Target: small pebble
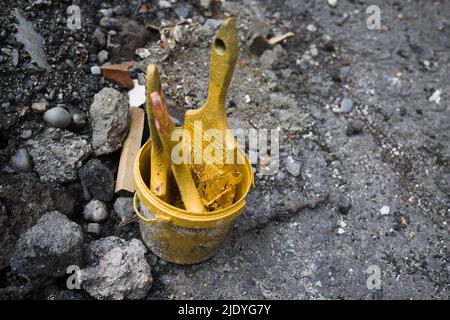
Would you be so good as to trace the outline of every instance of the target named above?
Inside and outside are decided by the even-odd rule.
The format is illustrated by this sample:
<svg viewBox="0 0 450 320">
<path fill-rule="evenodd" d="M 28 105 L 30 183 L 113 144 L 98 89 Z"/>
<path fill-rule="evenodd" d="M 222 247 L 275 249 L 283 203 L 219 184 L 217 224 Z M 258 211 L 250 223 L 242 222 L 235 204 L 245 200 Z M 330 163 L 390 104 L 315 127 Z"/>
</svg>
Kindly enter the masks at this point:
<svg viewBox="0 0 450 320">
<path fill-rule="evenodd" d="M 98 235 L 99 235 L 101 231 L 101 227 L 100 224 L 96 223 L 88 223 L 87 226 L 87 232 L 91 234 Z"/>
<path fill-rule="evenodd" d="M 328 0 L 328 4 L 332 7 L 336 7 L 338 4 L 338 0 Z"/>
<path fill-rule="evenodd" d="M 390 212 L 390 207 L 388 206 L 383 206 L 380 210 L 381 215 L 388 215 Z"/>
<path fill-rule="evenodd" d="M 23 148 L 20 148 L 11 158 L 11 163 L 16 170 L 20 172 L 27 172 L 31 171 L 32 167 L 31 159 L 27 149 Z"/>
<path fill-rule="evenodd" d="M 172 6 L 170 2 L 169 1 L 161 0 L 158 4 L 160 8 L 165 9 L 171 8 Z"/>
<path fill-rule="evenodd" d="M 20 135 L 21 138 L 25 140 L 29 139 L 32 135 L 32 130 L 28 129 L 24 130 L 23 130 Z"/>
<path fill-rule="evenodd" d="M 83 112 L 79 110 L 75 110 L 71 112 L 71 117 L 72 121 L 76 126 L 81 127 L 85 125 L 86 123 L 86 114 Z"/>
<path fill-rule="evenodd" d="M 300 174 L 300 168 L 301 170 L 300 164 L 299 162 L 294 160 L 291 156 L 288 156 L 285 160 L 285 165 L 286 169 L 289 173 L 295 177 L 299 176 Z"/>
<path fill-rule="evenodd" d="M 114 210 L 121 219 L 122 221 L 134 213 L 133 202 L 133 198 L 129 197 L 118 197 L 115 202 L 114 205 Z"/>
<path fill-rule="evenodd" d="M 45 111 L 48 105 L 48 103 L 46 102 L 34 102 L 31 107 L 33 110 L 41 112 Z"/>
<path fill-rule="evenodd" d="M 97 66 L 92 66 L 91 69 L 91 73 L 94 75 L 100 75 L 101 73 L 101 71 L 99 67 Z"/>
<path fill-rule="evenodd" d="M 108 210 L 106 204 L 99 200 L 93 199 L 95 200 L 92 200 L 85 206 L 83 214 L 84 214 L 84 218 L 89 221 L 98 222 L 105 220 L 108 216 Z"/>
<path fill-rule="evenodd" d="M 315 32 L 317 31 L 317 27 L 315 25 L 311 24 L 310 24 L 306 27 L 307 31 L 311 32 Z"/>
<path fill-rule="evenodd" d="M 442 90 L 437 90 L 429 97 L 429 101 L 432 102 L 434 102 L 439 105 L 440 103 Z"/>
<path fill-rule="evenodd" d="M 353 101 L 351 99 L 345 98 L 344 98 L 341 103 L 339 111 L 342 113 L 347 113 L 351 111 L 353 107 Z"/>
<path fill-rule="evenodd" d="M 158 257 L 155 255 L 151 253 L 147 255 L 147 261 L 149 264 L 149 265 L 153 267 L 156 266 L 156 265 L 158 261 Z"/>
<path fill-rule="evenodd" d="M 244 100 L 245 100 L 245 104 L 246 102 L 247 104 L 251 102 L 251 99 L 249 95 L 245 95 Z"/>
<path fill-rule="evenodd" d="M 45 112 L 44 117 L 45 122 L 49 125 L 56 128 L 65 128 L 69 126 L 71 122 L 71 117 L 68 111 L 65 109 L 61 107 L 55 107 Z"/>
<path fill-rule="evenodd" d="M 338 226 L 342 228 L 346 228 L 347 226 L 347 225 L 343 220 L 339 220 L 338 225 Z"/>
<path fill-rule="evenodd" d="M 101 50 L 97 55 L 97 60 L 99 64 L 102 64 L 106 62 L 108 58 L 109 54 L 109 52 L 105 50 Z M 92 69 L 91 70 L 92 72 Z"/>
<path fill-rule="evenodd" d="M 349 200 L 346 198 L 341 198 L 338 203 L 337 206 L 337 211 L 342 215 L 347 215 L 349 212 L 351 208 L 351 204 Z"/>
</svg>

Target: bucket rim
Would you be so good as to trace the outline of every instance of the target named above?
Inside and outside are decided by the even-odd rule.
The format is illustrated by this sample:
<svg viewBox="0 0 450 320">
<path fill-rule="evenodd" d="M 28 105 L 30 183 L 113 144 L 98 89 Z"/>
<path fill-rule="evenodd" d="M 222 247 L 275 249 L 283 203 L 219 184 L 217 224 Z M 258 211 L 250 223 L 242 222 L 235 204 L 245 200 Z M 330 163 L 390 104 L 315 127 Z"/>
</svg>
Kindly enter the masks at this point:
<svg viewBox="0 0 450 320">
<path fill-rule="evenodd" d="M 214 211 L 199 213 L 191 212 L 174 206 L 164 201 L 155 195 L 144 182 L 140 169 L 140 159 L 144 150 L 152 147 L 152 141 L 150 138 L 139 150 L 135 157 L 134 166 L 134 180 L 136 192 L 141 202 L 153 202 L 153 204 L 163 214 L 176 219 L 188 220 L 190 222 L 212 222 L 226 218 L 230 218 L 241 213 L 241 209 L 245 206 L 245 199 L 254 181 L 253 171 L 248 159 L 244 152 L 238 147 L 238 152 L 244 159 L 244 166 L 246 166 L 250 175 L 248 184 L 243 190 L 242 196 L 232 205 L 226 208 Z"/>
</svg>

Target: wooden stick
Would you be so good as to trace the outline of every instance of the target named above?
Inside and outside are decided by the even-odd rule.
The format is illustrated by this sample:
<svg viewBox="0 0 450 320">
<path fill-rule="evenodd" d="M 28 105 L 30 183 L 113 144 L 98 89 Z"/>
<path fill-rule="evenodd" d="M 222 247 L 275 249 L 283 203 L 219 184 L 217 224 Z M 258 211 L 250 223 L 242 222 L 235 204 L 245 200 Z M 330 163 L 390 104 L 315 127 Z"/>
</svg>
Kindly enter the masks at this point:
<svg viewBox="0 0 450 320">
<path fill-rule="evenodd" d="M 292 32 L 288 32 L 284 34 L 279 36 L 276 36 L 268 40 L 268 41 L 272 46 L 275 45 L 280 42 L 290 37 L 294 36 L 296 35 Z"/>
<path fill-rule="evenodd" d="M 130 117 L 130 128 L 127 136 L 123 144 L 116 181 L 115 193 L 121 196 L 129 196 L 134 192 L 133 175 L 133 168 L 136 155 L 140 149 L 144 126 L 144 112 L 141 108 L 133 107 L 129 109 Z"/>
</svg>

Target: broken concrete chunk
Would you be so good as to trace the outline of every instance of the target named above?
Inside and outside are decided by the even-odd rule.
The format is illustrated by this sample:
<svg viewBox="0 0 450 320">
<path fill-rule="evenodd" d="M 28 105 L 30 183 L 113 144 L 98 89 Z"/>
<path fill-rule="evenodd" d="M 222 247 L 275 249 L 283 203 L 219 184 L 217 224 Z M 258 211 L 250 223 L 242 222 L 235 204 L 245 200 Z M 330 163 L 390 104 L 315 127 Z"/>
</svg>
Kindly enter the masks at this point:
<svg viewBox="0 0 450 320">
<path fill-rule="evenodd" d="M 42 133 L 27 141 L 28 148 L 34 163 L 34 169 L 38 174 L 42 182 L 51 181 L 65 183 L 73 181 L 77 179 L 77 171 L 81 166 L 83 161 L 88 157 L 91 152 L 91 147 L 86 139 L 71 132 L 63 129 L 48 128 Z"/>
<path fill-rule="evenodd" d="M 114 187 L 114 177 L 110 170 L 97 159 L 91 159 L 79 170 L 79 174 L 82 185 L 87 188 L 94 198 L 103 201 L 111 201 L 113 197 Z"/>
<path fill-rule="evenodd" d="M 83 288 L 93 297 L 97 299 L 112 299 L 116 300 L 127 299 L 140 299 L 145 298 L 152 284 L 151 268 L 146 260 L 145 255 L 147 249 L 141 241 L 136 239 L 129 241 L 113 236 L 90 242 L 87 252 L 87 267 L 77 272 L 78 278 Z"/>
<path fill-rule="evenodd" d="M 92 146 L 96 155 L 100 155 L 112 153 L 120 148 L 127 134 L 130 120 L 128 114 L 129 106 L 127 98 L 117 90 L 110 88 L 104 88 L 94 96 L 94 100 L 90 108 L 90 115 L 92 122 L 93 133 L 92 134 Z"/>
<path fill-rule="evenodd" d="M 71 265 L 83 266 L 83 236 L 81 228 L 74 222 L 70 221 L 67 217 L 57 211 L 53 211 L 45 214 L 37 221 L 36 225 L 25 232 L 20 238 L 18 242 L 14 253 L 11 259 L 11 268 L 14 273 L 25 275 L 31 278 L 46 275 L 59 276 L 66 273 L 66 268 Z"/>
</svg>

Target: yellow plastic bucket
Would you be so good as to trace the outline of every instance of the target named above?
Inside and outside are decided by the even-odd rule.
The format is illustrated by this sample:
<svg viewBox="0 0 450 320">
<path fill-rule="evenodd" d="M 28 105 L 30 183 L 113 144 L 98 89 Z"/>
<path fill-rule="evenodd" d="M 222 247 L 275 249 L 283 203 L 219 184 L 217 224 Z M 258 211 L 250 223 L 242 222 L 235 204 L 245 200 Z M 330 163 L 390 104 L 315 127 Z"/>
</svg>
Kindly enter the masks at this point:
<svg viewBox="0 0 450 320">
<path fill-rule="evenodd" d="M 243 176 L 243 180 L 236 190 L 237 201 L 230 207 L 212 212 L 197 214 L 173 206 L 163 201 L 150 191 L 149 185 L 151 139 L 137 153 L 134 165 L 134 181 L 136 191 L 134 197 L 134 209 L 140 220 L 140 227 L 142 239 L 154 254 L 170 262 L 180 264 L 192 264 L 199 263 L 211 257 L 225 238 L 233 222 L 245 210 L 245 198 L 253 183 L 253 172 L 247 157 L 242 150 L 238 149 L 237 155 L 242 161 L 238 161 Z"/>
</svg>

